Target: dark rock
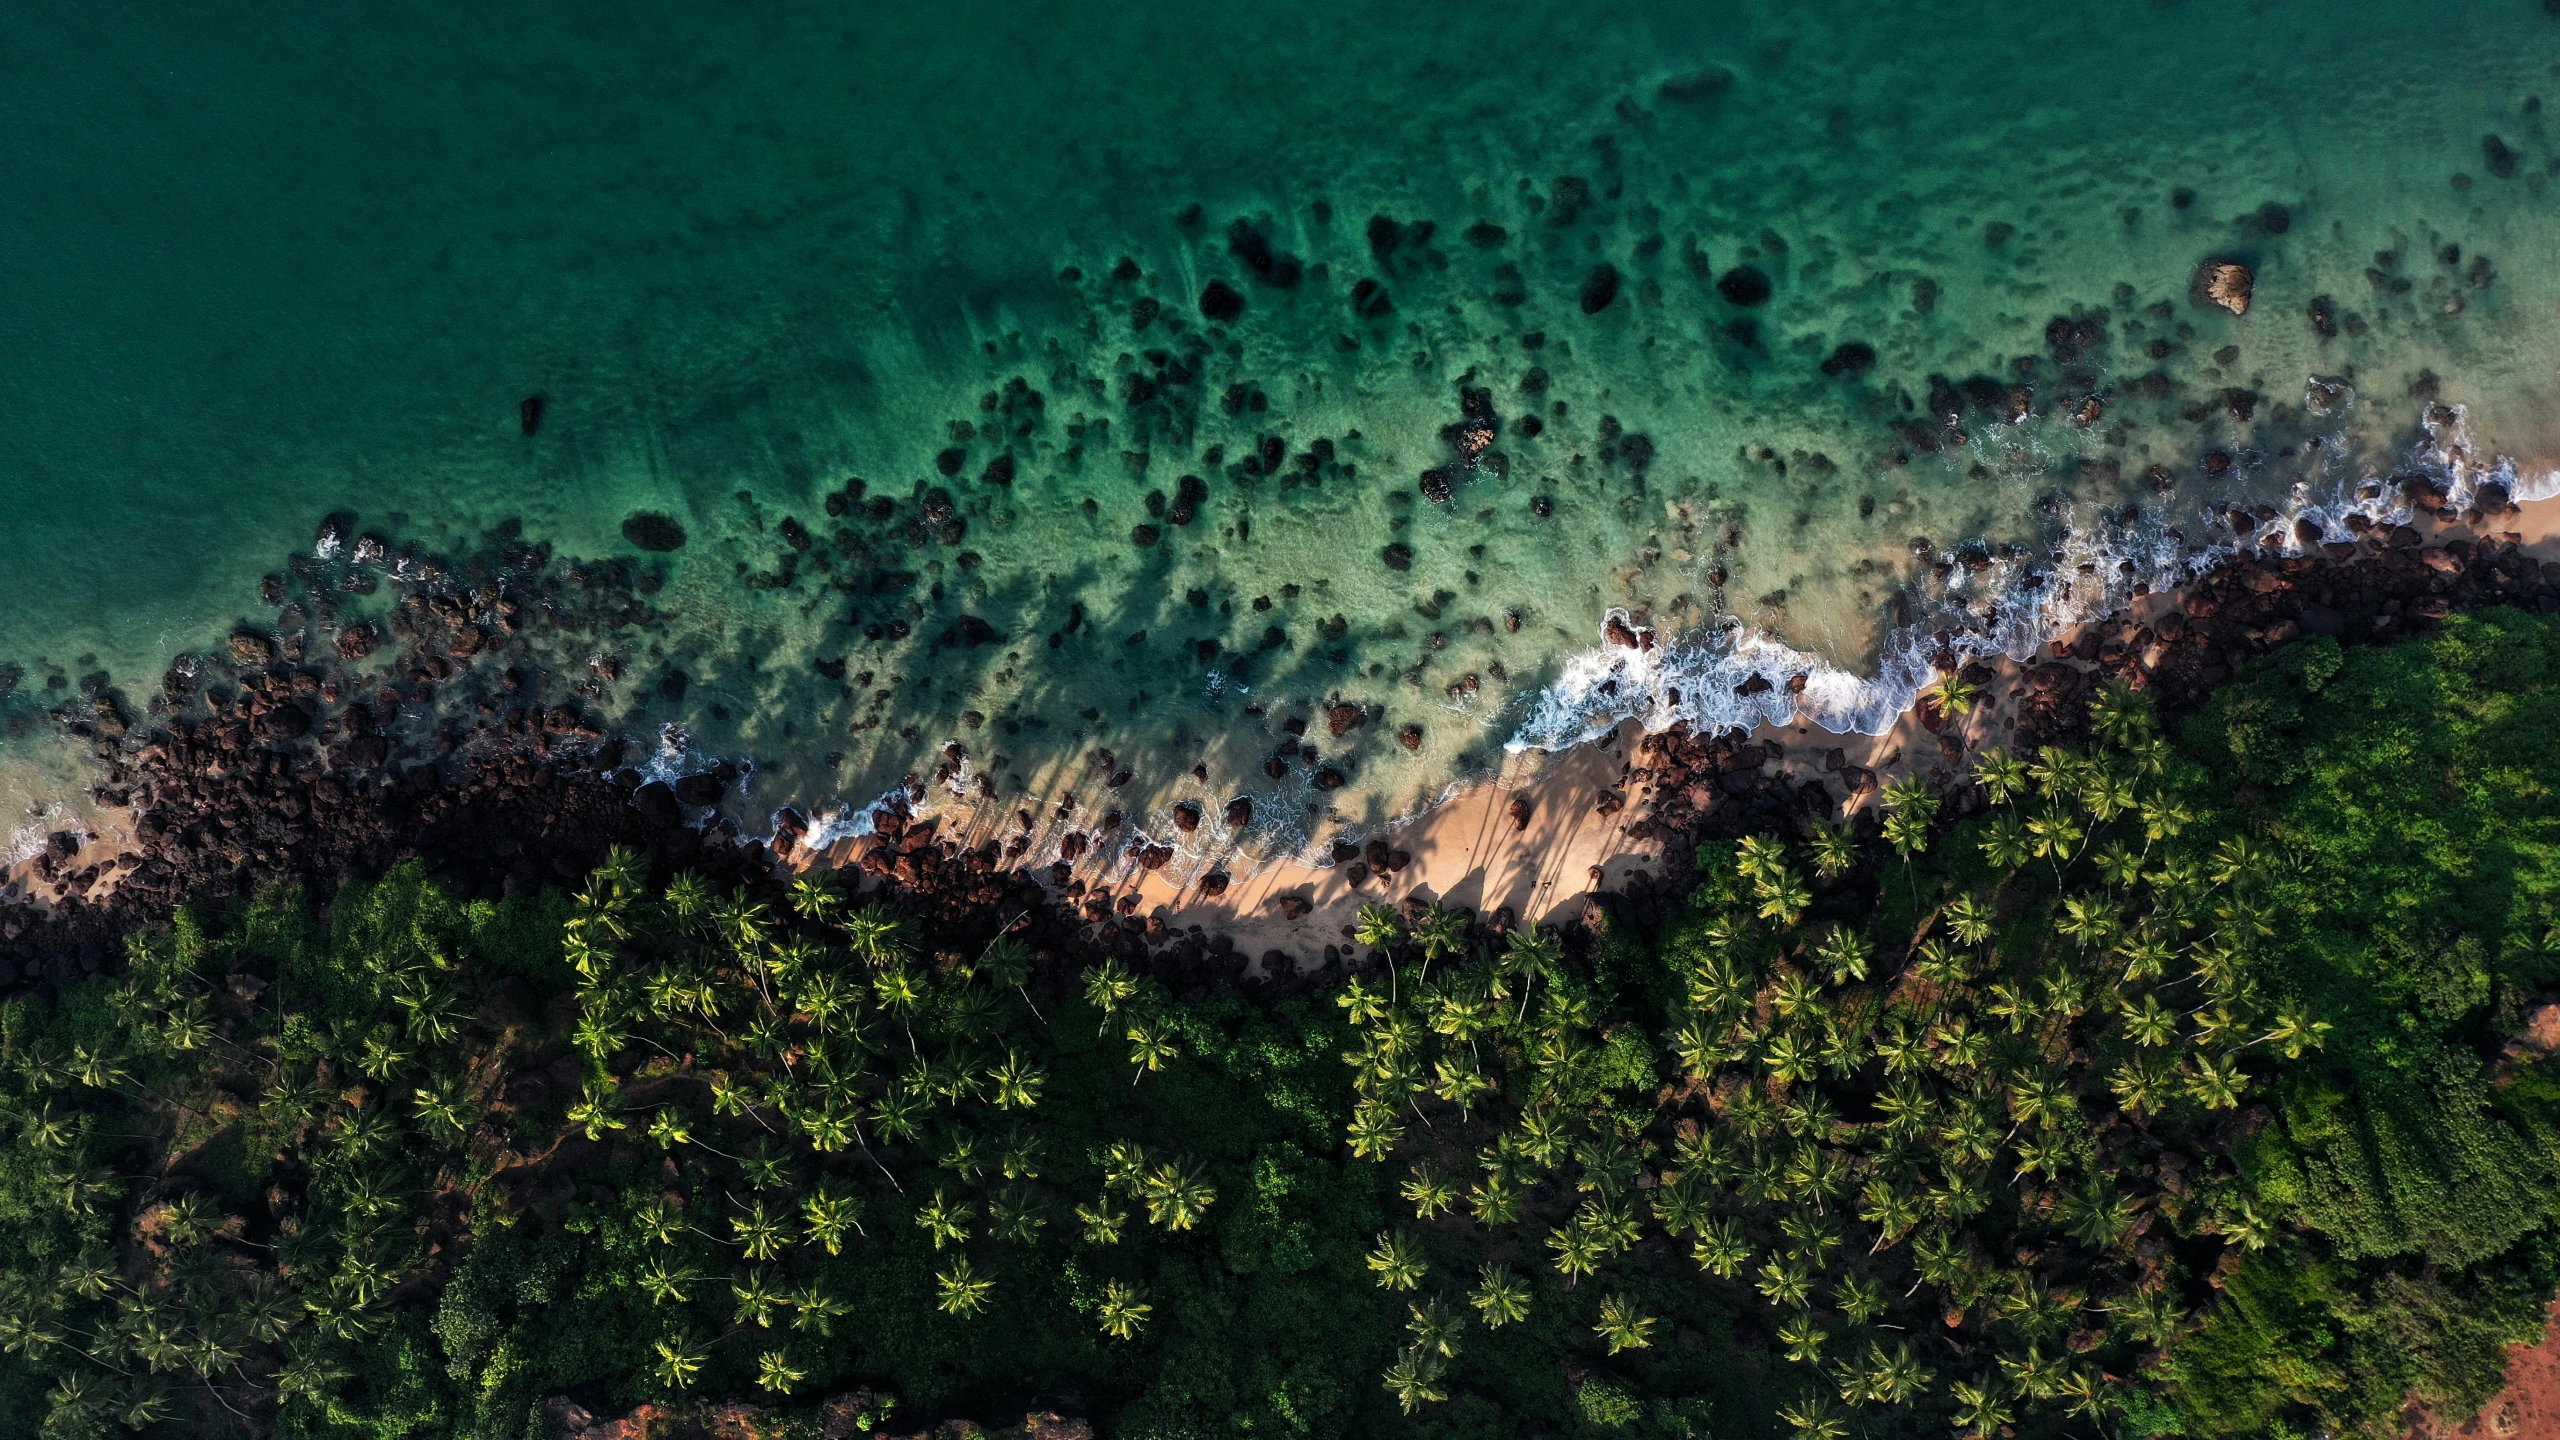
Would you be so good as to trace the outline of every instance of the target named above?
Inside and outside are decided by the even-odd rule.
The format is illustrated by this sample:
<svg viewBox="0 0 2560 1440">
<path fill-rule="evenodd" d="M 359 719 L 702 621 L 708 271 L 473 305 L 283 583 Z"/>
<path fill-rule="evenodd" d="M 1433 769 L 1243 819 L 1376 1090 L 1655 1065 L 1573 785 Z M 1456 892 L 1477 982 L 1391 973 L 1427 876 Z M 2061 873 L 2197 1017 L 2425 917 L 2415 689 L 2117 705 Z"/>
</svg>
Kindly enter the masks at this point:
<svg viewBox="0 0 2560 1440">
<path fill-rule="evenodd" d="M 717 773 L 705 772 L 681 777 L 674 782 L 673 795 L 678 803 L 689 806 L 706 806 L 718 804 L 727 788 Z"/>
<path fill-rule="evenodd" d="M 1821 366 L 1822 373 L 1833 378 L 1855 378 L 1869 373 L 1876 365 L 1877 355 L 1872 347 L 1861 342 L 1845 342 L 1837 347 Z"/>
<path fill-rule="evenodd" d="M 543 421 L 547 405 L 547 397 L 539 392 L 524 398 L 519 402 L 518 415 L 521 433 L 528 438 L 536 435 Z"/>
<path fill-rule="evenodd" d="M 1401 542 L 1396 542 L 1388 545 L 1381 550 L 1381 560 L 1389 569 L 1401 572 L 1408 571 L 1412 568 L 1413 553 L 1410 547 Z"/>
<path fill-rule="evenodd" d="M 1604 262 L 1590 270 L 1581 288 L 1579 301 L 1582 312 L 1587 315 L 1595 315 L 1608 308 L 1617 296 L 1620 284 L 1620 275 L 1614 265 Z"/>
<path fill-rule="evenodd" d="M 1755 265 L 1741 265 L 1728 270 L 1716 281 L 1716 288 L 1727 303 L 1739 307 L 1755 307 L 1764 303 L 1772 296 L 1772 286 L 1769 276 Z"/>
<path fill-rule="evenodd" d="M 672 552 L 682 548 L 687 542 L 688 537 L 683 527 L 672 518 L 660 512 L 642 511 L 630 515 L 621 524 L 621 532 L 625 540 L 641 550 L 656 553 Z"/>
<path fill-rule="evenodd" d="M 1246 796 L 1238 796 L 1229 801 L 1224 812 L 1224 823 L 1231 829 L 1242 830 L 1251 824 L 1254 811 L 1252 799 Z"/>
<path fill-rule="evenodd" d="M 1245 307 L 1244 296 L 1223 281 L 1212 280 L 1201 293 L 1198 304 L 1202 316 L 1214 323 L 1231 323 L 1241 316 Z"/>
</svg>

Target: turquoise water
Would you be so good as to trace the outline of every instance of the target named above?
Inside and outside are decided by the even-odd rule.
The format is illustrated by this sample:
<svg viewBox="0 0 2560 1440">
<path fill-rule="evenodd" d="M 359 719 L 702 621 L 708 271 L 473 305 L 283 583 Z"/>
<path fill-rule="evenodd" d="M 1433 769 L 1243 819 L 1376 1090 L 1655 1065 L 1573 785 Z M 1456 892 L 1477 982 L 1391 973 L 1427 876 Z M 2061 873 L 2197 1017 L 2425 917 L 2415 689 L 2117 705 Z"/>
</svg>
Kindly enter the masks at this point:
<svg viewBox="0 0 2560 1440">
<path fill-rule="evenodd" d="M 2006 644 L 2107 592 L 2071 562 L 2161 579 L 2194 557 L 2215 504 L 2321 505 L 2408 461 L 2427 394 L 2462 406 L 2475 459 L 2549 469 L 2560 269 L 2546 96 L 2560 102 L 2560 22 L 2534 3 L 2076 7 L 1564 5 L 415 6 L 49 5 L 0 30 L 0 465 L 0 658 L 22 667 L 1 800 L 17 815 L 68 798 L 76 776 L 34 715 L 101 669 L 132 693 L 260 611 L 255 581 L 309 547 L 329 510 L 423 550 L 464 551 L 504 519 L 569 555 L 631 558 L 666 576 L 649 632 L 561 638 L 542 660 L 563 682 L 596 651 L 621 660 L 599 703 L 631 729 L 755 763 L 749 810 L 878 794 L 955 739 L 1027 776 L 1113 746 L 1142 818 L 1185 798 L 1254 793 L 1264 844 L 1283 848 L 1410 810 L 1519 740 L 1556 742 L 1683 687 L 1698 719 L 1734 718 L 1733 659 L 1812 674 L 1808 693 L 1838 723 L 1873 722 L 1909 689 L 1911 631 L 1974 622 Z M 1920 449 L 1934 375 L 2033 385 L 2031 413 L 1968 409 L 1963 446 Z M 1346 785 L 1264 773 L 1284 721 L 1330 699 L 1372 707 L 1361 729 L 1309 736 Z M 1678 664 L 1611 676 L 1600 627 L 1613 607 L 1673 638 Z M 2189 281 L 2209 257 L 2255 270 L 2245 317 L 2195 303 Z M 1929 564 L 1971 540 L 2022 548 L 1945 594 Z M 1499 428 L 1435 501 L 1424 476 L 1468 454 L 1468 388 Z M 635 511 L 675 518 L 689 543 L 651 556 L 623 535 Z M 1767 278 L 1766 302 L 1736 306 L 1717 285 L 1743 266 Z M 778 581 L 787 516 L 815 537 L 789 584 Z M 891 514 L 825 511 L 853 478 Z M 2048 324 L 2105 312 L 2058 358 Z M 1232 320 L 1202 314 L 1212 280 L 1242 297 Z M 2348 382 L 2326 410 L 2305 403 L 2312 375 Z M 2019 588 L 2062 551 L 2064 584 Z"/>
</svg>

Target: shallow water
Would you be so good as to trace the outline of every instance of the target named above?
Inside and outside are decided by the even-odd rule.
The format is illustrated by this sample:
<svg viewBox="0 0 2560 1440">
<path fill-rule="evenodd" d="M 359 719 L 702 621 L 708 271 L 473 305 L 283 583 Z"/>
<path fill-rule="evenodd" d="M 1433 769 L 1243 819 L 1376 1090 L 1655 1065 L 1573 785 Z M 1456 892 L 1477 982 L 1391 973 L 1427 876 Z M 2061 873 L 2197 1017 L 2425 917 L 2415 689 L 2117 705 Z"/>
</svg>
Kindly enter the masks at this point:
<svg viewBox="0 0 2560 1440">
<path fill-rule="evenodd" d="M 0 32 L 0 493 L 0 658 L 22 667 L 0 805 L 66 801 L 68 769 L 40 710 L 104 681 L 142 696 L 175 657 L 274 618 L 255 591 L 337 509 L 415 552 L 470 552 L 503 520 L 571 555 L 627 558 L 664 576 L 651 628 L 555 639 L 549 662 L 617 657 L 600 702 L 626 726 L 755 763 L 750 808 L 878 794 L 953 740 L 1023 776 L 1111 746 L 1141 811 L 1253 793 L 1260 842 L 1283 849 L 1409 810 L 1513 743 L 1560 743 L 1624 712 L 1749 719 L 1736 676 L 1807 674 L 1806 698 L 1839 724 L 1876 724 L 1905 700 L 1936 630 L 1974 623 L 2003 645 L 2232 539 L 2209 506 L 2320 504 L 2409 462 L 2427 395 L 2463 406 L 2477 455 L 2551 458 L 2560 249 L 2544 91 L 2560 100 L 2560 17 L 2510 4 L 2005 7 L 1475 5 L 708 7 L 661 4 L 351 8 L 285 25 L 246 5 L 52 6 Z M 1361 726 L 1266 774 L 1285 722 L 1330 699 L 1369 707 Z M 2249 264 L 2256 294 L 2240 318 L 2190 297 L 2205 259 Z M 1930 413 L 1933 377 L 1988 377 L 1955 445 Z M 1628 671 L 1599 639 L 1613 607 L 1669 646 Z M 672 555 L 636 550 L 623 521 L 665 514 L 689 537 Z M 1939 582 L 1929 567 L 1971 541 L 1988 563 Z M 1768 298 L 1738 306 L 1717 284 L 1750 266 Z M 1202 312 L 1213 280 L 1242 299 L 1231 320 Z M 2347 382 L 2315 413 L 2310 376 Z"/>
</svg>

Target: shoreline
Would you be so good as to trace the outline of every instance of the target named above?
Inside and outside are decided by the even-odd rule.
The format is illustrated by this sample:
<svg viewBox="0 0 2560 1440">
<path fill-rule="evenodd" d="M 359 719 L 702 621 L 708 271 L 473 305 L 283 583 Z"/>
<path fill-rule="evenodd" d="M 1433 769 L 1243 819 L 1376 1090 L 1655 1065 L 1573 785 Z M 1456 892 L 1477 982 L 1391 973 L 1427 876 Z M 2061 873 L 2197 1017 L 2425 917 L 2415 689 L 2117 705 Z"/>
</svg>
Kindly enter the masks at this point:
<svg viewBox="0 0 2560 1440">
<path fill-rule="evenodd" d="M 1697 833 L 1772 823 L 1815 802 L 1835 817 L 1861 815 L 1883 785 L 1916 768 L 1946 781 L 1985 746 L 2076 725 L 2068 697 L 2100 670 L 2152 685 L 2191 597 L 2272 565 L 2308 576 L 2406 551 L 2436 581 L 2464 567 L 2442 562 L 2449 542 L 2494 542 L 2534 561 L 2560 561 L 2560 499 L 2509 502 L 2500 516 L 2411 514 L 2412 523 L 2290 558 L 2237 550 L 2180 587 L 2150 593 L 2053 636 L 2025 662 L 1995 656 L 1963 667 L 1982 692 L 1977 709 L 1950 725 L 1915 703 L 1881 734 L 1834 733 L 1803 717 L 1709 736 L 1622 720 L 1602 737 L 1556 751 L 1506 750 L 1497 774 L 1462 785 L 1420 815 L 1380 829 L 1358 848 L 1337 842 L 1335 863 L 1244 859 L 1222 817 L 1195 813 L 1189 835 L 1156 837 L 1117 820 L 1110 792 L 1088 768 L 1060 759 L 1018 794 L 997 797 L 951 783 L 951 798 L 885 830 L 892 803 L 865 812 L 879 829 L 811 851 L 787 821 L 769 843 L 741 836 L 715 813 L 691 826 L 705 843 L 727 832 L 734 847 L 749 864 L 759 842 L 784 866 L 853 868 L 914 883 L 897 865 L 919 833 L 931 836 L 945 857 L 1033 881 L 1061 920 L 1108 944 L 1103 922 L 1144 948 L 1184 944 L 1242 958 L 1247 973 L 1304 972 L 1345 957 L 1360 906 L 1442 903 L 1474 912 L 1487 927 L 1579 924 L 1602 895 L 1643 890 L 1688 864 Z M 14 941 L 70 893 L 101 910 L 156 842 L 137 814 L 107 803 L 67 856 L 56 849 L 0 870 L 0 947 Z M 489 728 L 496 749 L 459 767 L 498 806 L 508 805 L 510 751 L 546 749 L 540 724 Z M 649 784 L 624 766 L 631 742 L 573 745 L 602 757 L 595 772 L 645 807 Z M 2236 648 L 2180 670 L 2185 688 L 2211 687 L 2239 656 Z M 2242 647 L 2272 648 L 2304 631 L 2296 622 L 2290 632 L 2241 636 Z M 377 785 L 422 771 L 385 762 Z M 671 802 L 650 826 L 685 823 Z M 1045 867 L 1025 857 L 1061 854 Z"/>
<path fill-rule="evenodd" d="M 1363 848 L 1339 847 L 1334 865 L 1269 859 L 1236 876 L 1221 868 L 1229 849 L 1148 862 L 1152 837 L 1130 834 L 1051 868 L 1075 877 L 1048 890 L 1097 925 L 1107 920 L 1156 940 L 1226 937 L 1254 968 L 1306 971 L 1345 957 L 1358 910 L 1368 904 L 1462 906 L 1493 927 L 1577 924 L 1604 893 L 1647 886 L 1662 868 L 1689 858 L 1679 832 L 1700 816 L 1741 808 L 1764 818 L 1819 791 L 1833 818 L 1858 818 L 1886 783 L 1917 769 L 1946 784 L 1990 745 L 2026 746 L 2077 731 L 2088 690 L 2107 677 L 2197 698 L 2219 684 L 2243 653 L 2265 653 L 2307 633 L 2337 633 L 2346 619 L 2286 617 L 2221 638 L 2230 621 L 2201 614 L 2290 586 L 2268 567 L 2304 578 L 2401 554 L 2434 582 L 2465 569 L 2445 547 L 2457 544 L 2560 565 L 2560 497 L 2509 503 L 2501 515 L 2415 510 L 2404 525 L 2372 528 L 2362 540 L 2293 556 L 2238 549 L 2182 586 L 2151 592 L 2052 636 L 2028 660 L 1988 657 L 1962 667 L 1981 695 L 1968 715 L 1949 721 L 1914 703 L 1882 734 L 1833 733 L 1804 718 L 1716 736 L 1687 735 L 1684 721 L 1654 732 L 1626 719 L 1601 738 L 1556 751 L 1507 752 L 1497 775 L 1468 784 L 1420 815 L 1378 831 Z M 966 849 L 1016 843 L 1047 854 L 1097 802 L 1078 793 L 1077 776 L 1054 770 L 1026 795 L 957 799 L 916 820 Z M 870 835 L 837 841 L 817 853 L 781 846 L 793 867 L 859 867 L 884 842 Z M 2211 657 L 2180 667 L 2172 659 L 2199 650 Z M 1382 848 L 1398 862 L 1385 870 L 1370 863 Z"/>
</svg>

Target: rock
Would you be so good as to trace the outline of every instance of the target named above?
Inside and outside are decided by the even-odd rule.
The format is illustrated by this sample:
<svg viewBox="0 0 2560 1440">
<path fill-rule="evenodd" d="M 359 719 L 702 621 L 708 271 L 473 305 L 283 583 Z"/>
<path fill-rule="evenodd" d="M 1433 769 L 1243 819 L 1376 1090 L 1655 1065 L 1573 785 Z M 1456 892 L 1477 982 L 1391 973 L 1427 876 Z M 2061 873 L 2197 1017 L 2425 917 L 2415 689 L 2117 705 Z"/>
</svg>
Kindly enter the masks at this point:
<svg viewBox="0 0 2560 1440">
<path fill-rule="evenodd" d="M 1237 796 L 1229 801 L 1224 812 L 1224 821 L 1228 828 L 1240 830 L 1250 826 L 1254 813 L 1253 802 L 1249 796 Z"/>
<path fill-rule="evenodd" d="M 1525 831 L 1532 814 L 1532 805 L 1526 796 L 1514 795 L 1506 806 L 1506 814 L 1513 825 L 1515 832 Z"/>
<path fill-rule="evenodd" d="M 2495 133 L 2484 136 L 2482 143 L 2484 161 L 2490 173 L 2497 178 L 2511 178 L 2517 173 L 2519 154 Z"/>
<path fill-rule="evenodd" d="M 690 806 L 706 806 L 718 804 L 725 791 L 725 785 L 716 773 L 705 772 L 681 777 L 674 782 L 673 793 L 679 804 Z"/>
<path fill-rule="evenodd" d="M 1769 276 L 1758 267 L 1746 264 L 1729 269 L 1716 282 L 1716 289 L 1726 302 L 1737 307 L 1755 307 L 1766 302 L 1772 294 L 1772 285 Z"/>
<path fill-rule="evenodd" d="M 1602 262 L 1587 275 L 1580 292 L 1580 308 L 1585 315 L 1595 315 L 1608 308 L 1618 294 L 1620 283 L 1619 273 L 1612 263 Z"/>
<path fill-rule="evenodd" d="M 1198 303 L 1201 314 L 1213 323 L 1231 323 L 1240 317 L 1246 307 L 1243 295 L 1221 280 L 1212 280 L 1202 291 Z"/>
<path fill-rule="evenodd" d="M 584 1430 L 593 1422 L 593 1415 L 581 1405 L 563 1394 L 543 1398 L 538 1408 L 544 1422 L 559 1436 L 566 1440 Z"/>
<path fill-rule="evenodd" d="M 1401 542 L 1388 544 L 1381 552 L 1382 562 L 1391 570 L 1401 572 L 1409 571 L 1412 567 L 1413 553 L 1409 546 Z"/>
<path fill-rule="evenodd" d="M 1185 801 L 1173 807 L 1172 818 L 1175 828 L 1185 834 L 1195 833 L 1198 829 L 1202 818 L 1202 809 L 1197 803 Z"/>
<path fill-rule="evenodd" d="M 536 435 L 542 423 L 547 405 L 547 397 L 539 392 L 524 398 L 519 402 L 518 415 L 521 433 L 527 438 Z"/>
<path fill-rule="evenodd" d="M 1632 625 L 1621 613 L 1613 612 L 1604 619 L 1603 638 L 1610 644 L 1640 651 L 1650 650 L 1654 646 L 1655 638 L 1652 628 Z"/>
<path fill-rule="evenodd" d="M 1202 877 L 1199 883 L 1200 892 L 1203 896 L 1214 899 L 1224 895 L 1231 883 L 1231 877 L 1224 871 L 1211 871 Z"/>
<path fill-rule="evenodd" d="M 1849 795 L 1855 797 L 1876 791 L 1878 783 L 1874 770 L 1861 766 L 1843 765 L 1838 772 L 1847 788 Z"/>
<path fill-rule="evenodd" d="M 336 511 L 325 516 L 316 529 L 314 540 L 314 553 L 320 560 L 332 559 L 342 551 L 353 535 L 358 518 L 354 512 Z"/>
<path fill-rule="evenodd" d="M 228 649 L 234 663 L 246 666 L 263 666 L 273 662 L 278 651 L 273 641 L 263 636 L 244 633 L 236 633 L 229 638 Z"/>
<path fill-rule="evenodd" d="M 1418 752 L 1424 737 L 1424 732 L 1420 726 L 1409 724 L 1401 729 L 1397 738 L 1400 745 L 1409 751 Z"/>
<path fill-rule="evenodd" d="M 1835 378 L 1856 378 L 1872 371 L 1877 361 L 1877 355 L 1873 347 L 1861 342 L 1845 342 L 1836 348 L 1820 367 L 1823 374 Z"/>
<path fill-rule="evenodd" d="M 682 526 L 671 517 L 656 511 L 639 511 L 622 521 L 621 532 L 627 542 L 644 551 L 655 553 L 666 553 L 681 549 L 687 542 L 688 537 Z"/>
<path fill-rule="evenodd" d="M 1333 736 L 1338 737 L 1364 725 L 1369 717 L 1364 706 L 1345 702 L 1325 706 L 1324 714 L 1329 733 Z"/>
<path fill-rule="evenodd" d="M 376 633 L 371 625 L 360 623 L 344 628 L 337 636 L 334 643 L 337 654 L 343 659 L 352 661 L 364 659 L 372 653 L 376 644 Z"/>
<path fill-rule="evenodd" d="M 1291 920 L 1301 920 L 1310 916 L 1314 908 L 1310 898 L 1299 895 L 1285 895 L 1276 898 L 1274 903 L 1284 917 Z"/>
<path fill-rule="evenodd" d="M 1340 789 L 1347 783 L 1347 777 L 1334 767 L 1326 766 L 1319 768 L 1312 779 L 1319 789 L 1328 791 Z"/>
<path fill-rule="evenodd" d="M 2254 276 L 2248 267 L 2232 261 L 2207 261 L 2197 272 L 2191 289 L 2196 303 L 2217 305 L 2235 316 L 2245 315 L 2253 292 Z"/>
</svg>

